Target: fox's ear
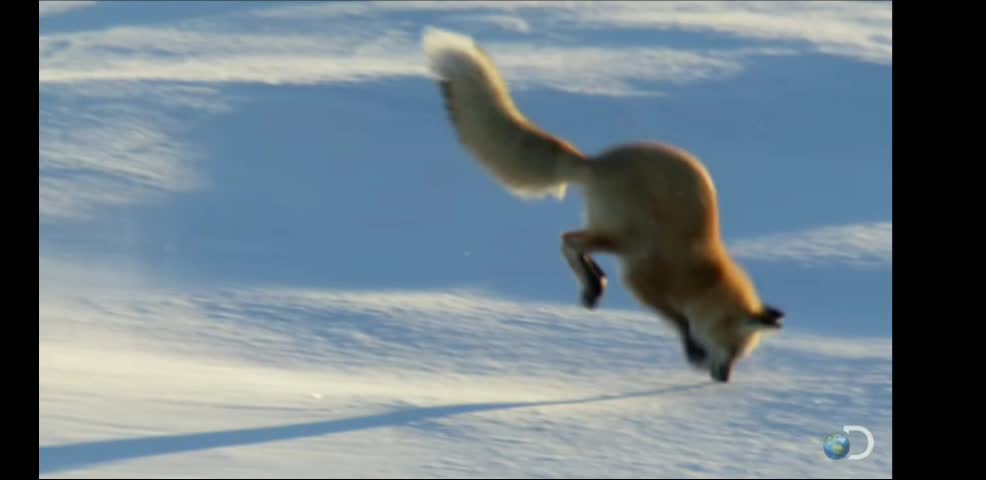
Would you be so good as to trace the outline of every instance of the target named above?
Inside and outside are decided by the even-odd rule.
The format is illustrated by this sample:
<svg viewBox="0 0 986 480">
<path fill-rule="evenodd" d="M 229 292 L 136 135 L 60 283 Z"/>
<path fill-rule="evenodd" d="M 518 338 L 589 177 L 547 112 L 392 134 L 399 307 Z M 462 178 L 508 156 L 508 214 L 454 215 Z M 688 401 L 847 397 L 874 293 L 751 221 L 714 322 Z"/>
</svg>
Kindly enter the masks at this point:
<svg viewBox="0 0 986 480">
<path fill-rule="evenodd" d="M 756 321 L 764 327 L 769 328 L 779 329 L 783 327 L 784 312 L 770 305 L 764 305 L 762 312 L 756 317 Z"/>
</svg>

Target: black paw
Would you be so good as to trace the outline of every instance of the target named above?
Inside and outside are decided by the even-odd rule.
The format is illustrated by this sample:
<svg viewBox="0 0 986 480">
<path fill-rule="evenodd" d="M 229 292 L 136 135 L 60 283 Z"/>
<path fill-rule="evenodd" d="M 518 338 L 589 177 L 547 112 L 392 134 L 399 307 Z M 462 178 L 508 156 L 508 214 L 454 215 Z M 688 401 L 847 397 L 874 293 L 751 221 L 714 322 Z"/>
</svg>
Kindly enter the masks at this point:
<svg viewBox="0 0 986 480">
<path fill-rule="evenodd" d="M 689 363 L 697 367 L 702 366 L 707 357 L 707 353 L 705 349 L 691 338 L 690 336 L 686 336 L 683 343 L 686 356 Z"/>
<path fill-rule="evenodd" d="M 589 275 L 588 284 L 584 286 L 582 294 L 582 303 L 584 307 L 591 310 L 597 307 L 606 287 L 606 275 L 594 260 L 587 255 L 583 255 L 581 259 L 586 270 Z"/>
<path fill-rule="evenodd" d="M 591 256 L 587 255 L 583 255 L 582 260 L 587 268 L 594 277 L 601 280 L 605 280 L 605 273 L 598 264 Z"/>
<path fill-rule="evenodd" d="M 582 305 L 586 308 L 591 310 L 595 309 L 598 305 L 602 295 L 602 290 L 599 288 L 588 288 L 583 290 L 581 298 L 582 302 Z"/>
<path fill-rule="evenodd" d="M 732 368 L 732 364 L 726 364 L 713 366 L 710 371 L 710 377 L 714 380 L 718 382 L 725 383 L 729 382 L 730 377 Z"/>
</svg>

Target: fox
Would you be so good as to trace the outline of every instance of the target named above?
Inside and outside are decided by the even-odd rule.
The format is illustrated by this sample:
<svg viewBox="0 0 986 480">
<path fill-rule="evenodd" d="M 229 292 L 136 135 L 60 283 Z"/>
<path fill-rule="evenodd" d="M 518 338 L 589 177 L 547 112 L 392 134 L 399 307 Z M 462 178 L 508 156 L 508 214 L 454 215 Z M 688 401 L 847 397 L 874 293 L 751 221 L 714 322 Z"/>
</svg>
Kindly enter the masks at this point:
<svg viewBox="0 0 986 480">
<path fill-rule="evenodd" d="M 564 199 L 571 184 L 582 192 L 585 225 L 560 234 L 560 253 L 580 286 L 581 306 L 596 311 L 607 287 L 607 276 L 593 256 L 610 255 L 617 259 L 623 284 L 638 303 L 665 321 L 680 340 L 686 362 L 698 370 L 705 370 L 714 382 L 728 383 L 736 364 L 756 351 L 764 334 L 782 329 L 785 313 L 776 306 L 763 301 L 751 277 L 727 250 L 721 230 L 717 190 L 709 171 L 697 157 L 679 146 L 655 141 L 628 142 L 611 147 L 595 155 L 583 153 L 569 141 L 542 129 L 519 110 L 491 55 L 469 35 L 426 26 L 421 39 L 432 79 L 437 83 L 442 102 L 459 144 L 498 185 L 522 200 Z"/>
</svg>

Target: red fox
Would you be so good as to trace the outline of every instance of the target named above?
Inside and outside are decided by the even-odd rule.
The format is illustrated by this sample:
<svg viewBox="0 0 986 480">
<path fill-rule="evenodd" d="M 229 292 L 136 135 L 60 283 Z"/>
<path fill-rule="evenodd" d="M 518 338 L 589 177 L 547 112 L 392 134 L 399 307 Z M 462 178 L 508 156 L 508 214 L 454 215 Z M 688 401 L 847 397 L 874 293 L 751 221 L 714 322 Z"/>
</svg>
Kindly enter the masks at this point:
<svg viewBox="0 0 986 480">
<path fill-rule="evenodd" d="M 624 284 L 641 304 L 657 312 L 680 336 L 687 361 L 696 368 L 707 369 L 713 381 L 728 382 L 735 363 L 758 347 L 763 331 L 782 329 L 783 311 L 762 302 L 750 277 L 730 256 L 721 237 L 716 189 L 706 168 L 688 152 L 672 146 L 649 142 L 620 145 L 594 156 L 584 155 L 570 143 L 540 129 L 519 111 L 491 57 L 469 36 L 430 28 L 424 32 L 422 43 L 458 140 L 497 183 L 516 196 L 528 199 L 563 198 L 570 183 L 581 187 L 585 200 L 586 228 L 561 234 L 561 254 L 582 286 L 581 300 L 584 307 L 595 310 L 607 285 L 607 277 L 591 255 L 608 254 L 618 257 Z"/>
</svg>

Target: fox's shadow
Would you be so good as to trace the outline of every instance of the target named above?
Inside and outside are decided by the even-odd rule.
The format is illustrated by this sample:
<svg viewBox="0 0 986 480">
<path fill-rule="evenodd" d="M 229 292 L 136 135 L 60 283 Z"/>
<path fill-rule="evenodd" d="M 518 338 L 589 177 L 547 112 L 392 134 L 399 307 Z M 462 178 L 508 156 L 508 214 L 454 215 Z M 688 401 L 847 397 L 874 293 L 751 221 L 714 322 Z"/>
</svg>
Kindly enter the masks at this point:
<svg viewBox="0 0 986 480">
<path fill-rule="evenodd" d="M 487 411 L 584 404 L 605 401 L 626 399 L 675 393 L 713 385 L 709 382 L 626 394 L 602 396 L 581 399 L 537 402 L 463 404 L 405 409 L 379 414 L 343 419 L 268 427 L 198 433 L 87 442 L 39 447 L 39 473 L 43 474 L 102 463 L 159 455 L 286 440 L 386 427 L 407 425 L 419 421 Z"/>
</svg>

